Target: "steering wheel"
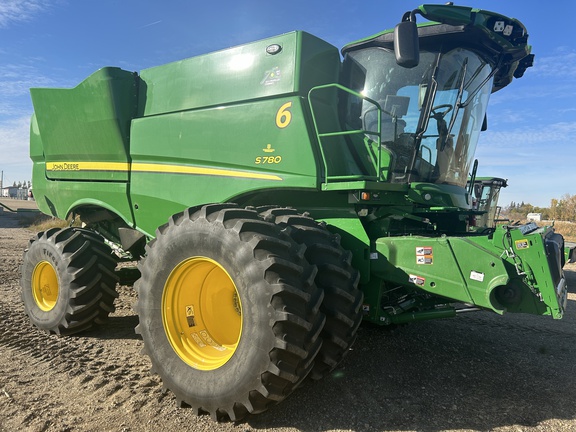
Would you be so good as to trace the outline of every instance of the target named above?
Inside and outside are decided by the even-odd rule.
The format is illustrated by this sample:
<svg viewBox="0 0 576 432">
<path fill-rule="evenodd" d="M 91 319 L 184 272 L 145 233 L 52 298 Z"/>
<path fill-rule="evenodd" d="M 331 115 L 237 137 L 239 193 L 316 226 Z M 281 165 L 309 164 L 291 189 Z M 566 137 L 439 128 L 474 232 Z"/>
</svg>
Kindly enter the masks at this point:
<svg viewBox="0 0 576 432">
<path fill-rule="evenodd" d="M 447 143 L 448 135 L 448 126 L 445 117 L 453 108 L 453 106 L 449 104 L 442 104 L 432 108 L 431 111 L 430 118 L 436 120 L 437 124 L 439 140 L 440 145 L 439 150 L 443 152 Z"/>
<path fill-rule="evenodd" d="M 437 119 L 443 119 L 453 108 L 454 107 L 450 104 L 443 104 L 436 106 L 431 109 L 431 118 Z M 444 109 L 444 111 L 440 110 Z"/>
</svg>

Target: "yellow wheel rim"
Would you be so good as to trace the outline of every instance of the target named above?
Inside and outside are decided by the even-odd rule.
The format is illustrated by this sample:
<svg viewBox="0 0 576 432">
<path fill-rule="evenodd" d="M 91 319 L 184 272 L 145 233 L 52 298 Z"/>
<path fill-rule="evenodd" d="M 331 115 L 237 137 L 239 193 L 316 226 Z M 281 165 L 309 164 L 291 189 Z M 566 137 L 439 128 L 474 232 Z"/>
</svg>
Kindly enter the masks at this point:
<svg viewBox="0 0 576 432">
<path fill-rule="evenodd" d="M 41 261 L 34 268 L 32 276 L 32 290 L 34 299 L 38 307 L 42 310 L 47 312 L 53 309 L 57 303 L 59 292 L 59 286 L 56 272 L 53 266 L 48 261 Z"/>
<path fill-rule="evenodd" d="M 242 310 L 239 296 L 235 285 L 227 271 L 214 260 L 204 257 L 193 257 L 181 262 L 170 274 L 164 288 L 162 300 L 162 318 L 165 331 L 172 347 L 181 359 L 189 365 L 200 370 L 214 370 L 222 366 L 232 357 L 238 346 L 242 329 Z"/>
</svg>

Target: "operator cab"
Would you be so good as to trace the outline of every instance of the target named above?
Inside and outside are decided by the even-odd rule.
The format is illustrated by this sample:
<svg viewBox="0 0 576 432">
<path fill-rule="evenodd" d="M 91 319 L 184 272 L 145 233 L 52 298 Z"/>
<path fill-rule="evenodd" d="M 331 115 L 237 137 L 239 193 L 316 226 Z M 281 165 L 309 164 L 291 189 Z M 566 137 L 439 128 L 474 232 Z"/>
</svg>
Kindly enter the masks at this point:
<svg viewBox="0 0 576 432">
<path fill-rule="evenodd" d="M 371 139 L 377 140 L 378 110 L 381 114 L 381 144 L 391 155 L 392 167 L 389 181 L 396 183 L 422 182 L 443 183 L 465 186 L 484 118 L 492 86 L 492 67 L 476 53 L 468 49 L 456 48 L 445 51 L 420 51 L 420 63 L 412 69 L 403 68 L 396 63 L 394 51 L 383 47 L 370 47 L 348 52 L 344 61 L 344 85 L 378 103 L 380 109 L 368 100 L 349 95 L 343 102 L 346 115 L 344 122 L 352 128 L 366 130 Z"/>
<path fill-rule="evenodd" d="M 490 94 L 508 85 L 514 77 L 519 78 L 532 62 L 524 26 L 517 21 L 489 12 L 459 7 L 461 15 L 450 24 L 428 23 L 417 27 L 413 22 L 416 54 L 413 61 L 397 63 L 395 52 L 395 32 L 387 31 L 348 45 L 341 50 L 344 56 L 341 85 L 353 90 L 340 99 L 340 121 L 347 130 L 364 130 L 367 137 L 376 143 L 380 141 L 381 151 L 387 153 L 390 166 L 383 181 L 406 184 L 416 182 L 447 184 L 465 187 L 480 133 L 483 128 Z M 429 19 L 440 21 L 447 16 L 443 5 L 425 5 L 411 14 L 419 13 Z"/>
</svg>

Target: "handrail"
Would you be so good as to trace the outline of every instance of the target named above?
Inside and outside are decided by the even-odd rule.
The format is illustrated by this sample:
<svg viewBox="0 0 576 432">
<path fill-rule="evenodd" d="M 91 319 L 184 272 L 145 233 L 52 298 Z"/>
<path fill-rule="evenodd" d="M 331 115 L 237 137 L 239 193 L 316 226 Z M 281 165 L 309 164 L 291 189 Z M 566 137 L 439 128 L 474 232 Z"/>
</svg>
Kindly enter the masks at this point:
<svg viewBox="0 0 576 432">
<path fill-rule="evenodd" d="M 308 94 L 308 101 L 316 134 L 320 145 L 320 150 L 324 168 L 325 181 L 327 184 L 329 179 L 337 179 L 344 180 L 354 178 L 367 177 L 362 175 L 354 176 L 347 175 L 343 176 L 330 176 L 328 170 L 328 164 L 322 141 L 322 138 L 338 136 L 343 136 L 361 134 L 377 135 L 379 144 L 381 140 L 381 117 L 382 109 L 379 103 L 372 99 L 337 83 L 332 83 L 313 87 Z M 312 100 L 313 93 L 328 89 L 334 89 L 345 92 L 361 99 L 375 106 L 377 113 L 377 131 L 371 131 L 363 129 L 350 130 L 346 131 L 342 130 L 336 131 L 320 132 Z M 381 176 L 381 168 L 382 146 L 378 144 L 377 167 L 377 174 L 374 180 L 378 182 L 382 181 Z"/>
</svg>

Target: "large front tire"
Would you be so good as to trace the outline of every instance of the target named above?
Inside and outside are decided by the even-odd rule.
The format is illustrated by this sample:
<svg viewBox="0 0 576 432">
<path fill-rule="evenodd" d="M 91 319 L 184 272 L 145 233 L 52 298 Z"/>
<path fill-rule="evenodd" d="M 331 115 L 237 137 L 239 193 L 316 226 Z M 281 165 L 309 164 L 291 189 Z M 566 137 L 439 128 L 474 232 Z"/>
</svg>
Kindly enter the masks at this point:
<svg viewBox="0 0 576 432">
<path fill-rule="evenodd" d="M 160 375 L 166 388 L 172 391 L 180 403 L 192 406 L 197 413 L 208 412 L 217 420 L 237 420 L 249 413 L 259 413 L 286 397 L 308 375 L 321 345 L 320 333 L 325 319 L 319 311 L 323 293 L 314 284 L 315 268 L 307 263 L 300 248 L 275 225 L 262 220 L 257 213 L 231 205 L 219 204 L 190 209 L 172 217 L 168 223 L 157 230 L 155 239 L 147 247 L 147 256 L 140 266 L 142 276 L 136 285 L 138 296 L 137 310 L 140 320 L 137 332 L 141 334 L 154 371 Z"/>
<path fill-rule="evenodd" d="M 303 214 L 292 208 L 270 206 L 258 208 L 259 212 L 265 219 L 273 222 L 283 229 L 298 243 L 306 246 L 305 257 L 310 264 L 317 266 L 318 271 L 315 279 L 316 285 L 324 291 L 324 299 L 320 309 L 326 315 L 326 322 L 321 335 L 323 342 L 321 350 L 316 359 L 314 367 L 310 375 L 312 379 L 319 379 L 327 375 L 339 365 L 350 350 L 356 338 L 358 328 L 362 320 L 362 311 L 363 293 L 358 289 L 359 273 L 351 264 L 352 254 L 341 247 L 339 236 L 328 231 L 324 224 L 318 222 L 307 215 Z"/>
<path fill-rule="evenodd" d="M 35 326 L 50 333 L 68 335 L 87 330 L 98 324 L 102 324 L 114 309 L 113 301 L 118 295 L 115 289 L 117 278 L 114 272 L 117 262 L 110 249 L 99 235 L 80 228 L 68 228 L 62 229 L 54 228 L 38 234 L 30 241 L 24 256 L 21 271 L 21 296 L 27 313 Z"/>
</svg>

